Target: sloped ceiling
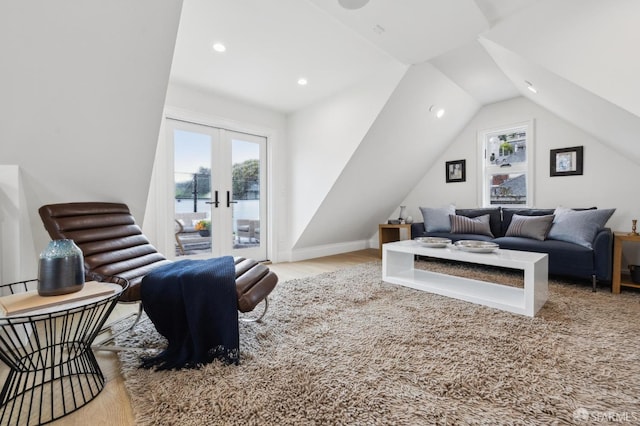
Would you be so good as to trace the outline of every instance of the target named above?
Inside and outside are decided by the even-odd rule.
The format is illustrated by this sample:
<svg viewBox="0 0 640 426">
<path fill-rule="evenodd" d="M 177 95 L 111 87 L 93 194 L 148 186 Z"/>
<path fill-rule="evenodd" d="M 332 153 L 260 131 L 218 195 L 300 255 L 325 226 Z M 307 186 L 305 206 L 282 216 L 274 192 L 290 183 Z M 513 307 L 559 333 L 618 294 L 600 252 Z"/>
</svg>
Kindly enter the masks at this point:
<svg viewBox="0 0 640 426">
<path fill-rule="evenodd" d="M 640 82 L 637 77 L 640 73 L 640 57 L 634 53 L 640 42 L 640 28 L 637 24 L 640 13 L 640 2 L 629 0 L 617 0 L 609 2 L 574 0 L 553 1 L 549 0 L 496 25 L 493 29 L 480 37 L 480 41 L 498 65 L 524 96 L 593 135 L 616 151 L 640 164 L 640 146 L 637 142 L 640 126 Z M 536 95 L 527 90 L 525 80 L 533 83 L 537 90 Z"/>
<path fill-rule="evenodd" d="M 430 167 L 446 146 L 441 142 L 451 140 L 479 108 L 479 104 L 468 94 L 429 63 L 411 66 L 348 162 L 293 248 L 302 248 L 356 240 L 368 239 L 382 217 L 386 218 Z M 428 113 L 429 101 L 435 99 L 448 106 L 446 119 L 440 120 Z"/>
<path fill-rule="evenodd" d="M 421 63 L 444 54 L 449 55 L 437 65 L 455 76 L 456 83 L 480 78 L 485 83 L 481 102 L 493 102 L 517 95 L 515 90 L 505 96 L 505 77 L 477 43 L 471 46 L 478 34 L 489 29 L 489 22 L 502 19 L 538 0 L 446 0 L 370 1 L 363 9 L 349 10 L 341 8 L 336 0 L 281 0 L 268 2 L 261 0 L 188 0 L 183 6 L 171 75 L 173 82 L 229 96 L 285 113 L 292 113 L 338 93 L 366 78 L 377 68 L 386 68 L 392 63 L 406 65 Z M 228 49 L 222 54 L 213 51 L 212 44 L 223 42 Z M 474 59 L 480 59 L 475 64 L 464 57 L 473 50 Z M 303 87 L 298 86 L 297 80 L 303 76 L 309 83 Z M 467 47 L 455 54 L 456 48 Z"/>
<path fill-rule="evenodd" d="M 361 10 L 342 10 L 336 0 L 281 0 L 277 2 L 216 0 L 189 0 L 184 6 L 171 80 L 232 96 L 288 114 L 294 121 L 299 112 L 333 96 L 360 81 L 374 69 L 395 63 L 409 66 L 408 72 L 370 127 L 359 132 L 365 136 L 327 192 L 314 194 L 318 208 L 294 219 L 302 231 L 293 236 L 292 246 L 298 248 L 370 237 L 371 224 L 361 225 L 358 219 L 346 220 L 352 208 L 335 208 L 351 197 L 360 208 L 367 209 L 375 222 L 390 216 L 397 204 L 432 164 L 433 157 L 442 152 L 472 113 L 484 105 L 522 95 L 591 134 L 620 153 L 640 163 L 640 146 L 634 140 L 640 129 L 639 56 L 634 54 L 640 44 L 640 2 L 633 0 L 437 0 L 369 1 Z M 438 130 L 425 124 L 425 98 L 419 103 L 413 95 L 422 93 L 429 97 L 435 86 L 446 89 L 453 107 Z M 399 140 L 389 136 L 389 128 L 405 130 L 401 143 L 416 158 L 386 168 L 378 156 L 388 159 Z M 223 41 L 229 46 L 224 56 L 211 52 L 212 42 Z M 295 85 L 299 76 L 310 80 L 305 88 Z M 535 84 L 538 94 L 527 91 L 525 80 Z M 357 189 L 375 182 L 376 191 Z M 412 117 L 416 122 L 408 123 L 404 117 Z M 459 116 L 448 115 L 458 109 Z"/>
<path fill-rule="evenodd" d="M 364 7 L 355 11 L 342 8 L 336 0 L 309 0 L 374 45 L 406 64 L 415 64 L 424 62 L 467 43 L 475 38 L 477 34 L 489 28 L 488 21 L 476 4 L 470 0 L 443 1 L 435 0 L 371 1 Z"/>
</svg>

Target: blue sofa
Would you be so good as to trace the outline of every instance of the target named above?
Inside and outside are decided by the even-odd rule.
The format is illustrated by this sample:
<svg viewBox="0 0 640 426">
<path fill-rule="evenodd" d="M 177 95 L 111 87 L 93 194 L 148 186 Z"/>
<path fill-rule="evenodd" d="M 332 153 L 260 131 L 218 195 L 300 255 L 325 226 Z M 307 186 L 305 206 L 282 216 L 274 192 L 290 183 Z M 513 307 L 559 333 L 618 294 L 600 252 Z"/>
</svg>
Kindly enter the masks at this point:
<svg viewBox="0 0 640 426">
<path fill-rule="evenodd" d="M 594 292 L 598 281 L 610 283 L 612 276 L 612 254 L 613 234 L 610 228 L 603 228 L 599 230 L 591 244 L 592 248 L 569 242 L 551 239 L 539 240 L 521 237 L 505 236 L 514 214 L 522 216 L 541 216 L 554 214 L 554 209 L 502 208 L 455 209 L 455 214 L 472 218 L 490 214 L 489 223 L 491 231 L 494 237 L 478 234 L 464 234 L 445 232 L 426 232 L 423 222 L 413 223 L 411 227 L 411 238 L 423 236 L 450 238 L 453 242 L 460 240 L 476 240 L 489 241 L 499 244 L 500 248 L 505 249 L 548 253 L 549 274 L 584 279 L 591 279 Z"/>
</svg>

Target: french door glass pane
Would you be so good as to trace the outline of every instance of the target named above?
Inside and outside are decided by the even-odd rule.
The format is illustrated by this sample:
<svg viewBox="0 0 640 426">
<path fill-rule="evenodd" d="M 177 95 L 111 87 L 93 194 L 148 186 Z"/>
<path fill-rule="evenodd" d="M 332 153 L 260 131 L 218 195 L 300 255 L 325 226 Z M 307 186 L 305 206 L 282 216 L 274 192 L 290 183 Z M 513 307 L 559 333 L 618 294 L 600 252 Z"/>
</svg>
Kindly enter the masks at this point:
<svg viewBox="0 0 640 426">
<path fill-rule="evenodd" d="M 212 237 L 210 207 L 207 203 L 211 201 L 211 155 L 212 143 L 210 135 L 175 129 L 174 134 L 174 174 L 175 196 L 176 256 L 179 256 L 212 252 Z"/>
<path fill-rule="evenodd" d="M 232 139 L 232 192 L 234 204 L 232 204 L 233 244 L 234 249 L 255 247 L 260 245 L 260 147 L 257 143 L 236 139 Z"/>
</svg>

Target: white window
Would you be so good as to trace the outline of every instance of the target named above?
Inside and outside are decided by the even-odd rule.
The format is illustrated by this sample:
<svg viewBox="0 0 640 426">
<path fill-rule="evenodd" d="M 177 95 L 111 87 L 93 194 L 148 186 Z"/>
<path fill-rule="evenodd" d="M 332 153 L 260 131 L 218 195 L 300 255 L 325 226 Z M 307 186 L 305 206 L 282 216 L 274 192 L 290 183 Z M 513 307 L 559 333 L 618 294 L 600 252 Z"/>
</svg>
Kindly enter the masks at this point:
<svg viewBox="0 0 640 426">
<path fill-rule="evenodd" d="M 519 123 L 504 127 L 484 130 L 478 133 L 479 158 L 481 162 L 479 169 L 481 174 L 479 181 L 481 185 L 480 189 L 483 207 L 498 206 L 533 206 L 533 187 L 534 183 L 533 174 L 534 151 L 533 120 L 525 123 Z"/>
</svg>

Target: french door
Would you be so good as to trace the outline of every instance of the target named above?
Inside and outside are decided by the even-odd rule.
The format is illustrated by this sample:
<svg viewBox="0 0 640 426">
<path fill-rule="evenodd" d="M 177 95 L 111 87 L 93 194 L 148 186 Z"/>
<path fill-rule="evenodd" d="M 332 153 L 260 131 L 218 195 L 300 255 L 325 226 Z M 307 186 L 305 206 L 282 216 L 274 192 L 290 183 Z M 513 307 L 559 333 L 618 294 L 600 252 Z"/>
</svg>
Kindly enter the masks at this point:
<svg viewBox="0 0 640 426">
<path fill-rule="evenodd" d="M 168 139 L 173 149 L 174 178 L 173 182 L 176 253 L 177 257 L 188 256 L 207 257 L 227 255 L 240 256 L 261 260 L 267 260 L 266 169 L 266 137 L 259 136 L 167 118 Z"/>
</svg>

